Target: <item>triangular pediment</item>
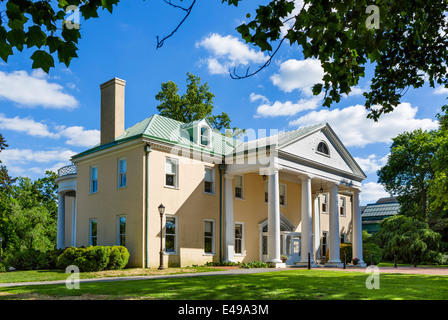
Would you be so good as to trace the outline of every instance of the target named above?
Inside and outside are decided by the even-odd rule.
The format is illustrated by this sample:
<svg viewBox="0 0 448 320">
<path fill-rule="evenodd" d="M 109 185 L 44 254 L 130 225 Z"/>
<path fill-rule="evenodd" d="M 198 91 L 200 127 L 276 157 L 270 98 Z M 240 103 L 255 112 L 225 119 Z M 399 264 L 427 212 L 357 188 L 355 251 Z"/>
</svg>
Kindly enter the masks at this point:
<svg viewBox="0 0 448 320">
<path fill-rule="evenodd" d="M 286 139 L 279 144 L 278 149 L 298 159 L 302 159 L 305 161 L 326 167 L 330 167 L 334 170 L 345 172 L 356 175 L 363 178 L 367 178 L 365 174 L 328 124 L 325 123 L 302 135 L 300 135 L 291 139 Z M 319 144 L 321 144 L 320 148 L 318 149 Z"/>
</svg>

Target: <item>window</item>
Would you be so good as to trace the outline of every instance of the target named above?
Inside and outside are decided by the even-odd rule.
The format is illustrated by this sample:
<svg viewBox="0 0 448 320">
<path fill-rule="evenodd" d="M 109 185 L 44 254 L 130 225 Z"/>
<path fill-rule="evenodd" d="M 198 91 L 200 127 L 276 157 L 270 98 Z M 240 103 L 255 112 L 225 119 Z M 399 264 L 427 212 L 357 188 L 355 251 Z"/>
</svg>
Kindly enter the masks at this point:
<svg viewBox="0 0 448 320">
<path fill-rule="evenodd" d="M 212 220 L 208 220 L 204 221 L 204 252 L 207 254 L 213 254 L 214 252 L 214 221 Z"/>
<path fill-rule="evenodd" d="M 340 206 L 339 208 L 340 212 L 340 216 L 345 216 L 346 212 L 346 207 L 345 203 L 346 204 L 345 200 L 346 200 L 344 197 L 340 197 Z"/>
<path fill-rule="evenodd" d="M 286 206 L 286 201 L 287 189 L 285 184 L 279 184 L 279 199 L 280 205 L 282 205 Z M 268 203 L 268 182 L 266 179 L 265 184 L 265 203 Z"/>
<path fill-rule="evenodd" d="M 286 206 L 286 185 L 284 184 L 280 184 L 279 187 L 280 201 L 280 205 L 282 205 Z"/>
<path fill-rule="evenodd" d="M 167 215 L 166 217 L 165 228 L 165 253 L 176 253 L 177 251 L 177 219 L 175 216 L 171 216 Z"/>
<path fill-rule="evenodd" d="M 243 180 L 243 176 L 239 175 L 236 175 L 235 178 L 235 198 L 242 199 L 244 199 L 244 191 Z"/>
<path fill-rule="evenodd" d="M 94 193 L 98 191 L 98 170 L 97 166 L 93 166 L 91 167 L 90 168 L 90 193 Z"/>
<path fill-rule="evenodd" d="M 118 162 L 118 188 L 126 187 L 127 171 L 127 160 L 125 159 L 119 159 Z"/>
<path fill-rule="evenodd" d="M 243 224 L 241 223 L 235 223 L 235 241 L 234 250 L 235 254 L 243 254 L 244 247 L 243 234 Z"/>
<path fill-rule="evenodd" d="M 89 245 L 94 246 L 98 245 L 97 244 L 97 220 L 95 219 L 90 219 L 89 222 Z"/>
<path fill-rule="evenodd" d="M 165 185 L 170 187 L 174 187 L 177 188 L 178 186 L 178 162 L 176 159 L 166 158 L 165 175 L 166 175 L 165 180 Z"/>
<path fill-rule="evenodd" d="M 268 201 L 268 182 L 269 181 L 265 180 L 265 203 L 269 202 Z"/>
<path fill-rule="evenodd" d="M 323 194 L 322 197 L 322 213 L 328 213 L 327 208 L 327 194 Z"/>
<path fill-rule="evenodd" d="M 321 142 L 318 144 L 317 151 L 320 153 L 327 155 L 329 155 L 329 150 L 327 144 L 325 142 Z"/>
<path fill-rule="evenodd" d="M 210 129 L 207 127 L 203 126 L 200 128 L 201 132 L 201 145 L 208 146 L 210 142 Z"/>
<path fill-rule="evenodd" d="M 341 233 L 340 241 L 341 245 L 342 243 L 346 243 L 346 234 L 345 233 Z"/>
<path fill-rule="evenodd" d="M 204 186 L 204 192 L 213 194 L 214 192 L 214 170 L 213 168 L 205 167 Z"/>
<path fill-rule="evenodd" d="M 122 246 L 126 246 L 126 217 L 124 216 L 120 216 L 118 217 L 117 226 L 117 245 Z"/>
<path fill-rule="evenodd" d="M 323 232 L 322 241 L 322 256 L 324 257 L 326 256 L 328 241 L 328 232 Z"/>
</svg>

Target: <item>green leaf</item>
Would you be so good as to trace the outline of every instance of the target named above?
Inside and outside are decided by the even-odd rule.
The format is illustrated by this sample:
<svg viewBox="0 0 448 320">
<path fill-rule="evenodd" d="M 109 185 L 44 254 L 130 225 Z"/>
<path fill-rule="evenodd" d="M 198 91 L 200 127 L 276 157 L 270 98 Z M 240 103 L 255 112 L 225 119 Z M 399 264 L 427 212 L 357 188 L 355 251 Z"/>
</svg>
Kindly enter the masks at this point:
<svg viewBox="0 0 448 320">
<path fill-rule="evenodd" d="M 0 42 L 0 57 L 3 61 L 7 62 L 9 56 L 13 54 L 12 47 L 8 43 L 4 42 Z"/>
<path fill-rule="evenodd" d="M 47 73 L 48 73 L 50 68 L 55 66 L 54 65 L 54 60 L 52 56 L 48 53 L 46 51 L 40 50 L 36 50 L 31 57 L 33 61 L 32 68 L 35 69 L 41 68 L 42 69 Z"/>
<path fill-rule="evenodd" d="M 27 38 L 26 43 L 28 48 L 35 46 L 39 48 L 45 45 L 47 36 L 46 35 L 41 29 L 41 28 L 37 26 L 33 26 L 28 29 L 27 35 L 26 33 Z"/>
</svg>

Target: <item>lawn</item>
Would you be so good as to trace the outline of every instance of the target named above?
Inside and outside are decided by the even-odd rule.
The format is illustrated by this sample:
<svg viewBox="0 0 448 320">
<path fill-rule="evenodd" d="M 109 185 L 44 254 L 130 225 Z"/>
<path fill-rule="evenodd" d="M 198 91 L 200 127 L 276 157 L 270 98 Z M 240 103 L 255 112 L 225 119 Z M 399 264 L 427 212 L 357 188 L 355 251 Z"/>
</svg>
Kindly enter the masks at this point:
<svg viewBox="0 0 448 320">
<path fill-rule="evenodd" d="M 411 300 L 415 299 L 424 300 L 448 300 L 448 276 L 435 276 L 407 274 L 380 274 L 380 289 L 366 289 L 366 280 L 369 275 L 362 272 L 346 272 L 327 270 L 311 270 L 301 269 L 296 270 L 237 275 L 200 276 L 194 277 L 111 282 L 81 283 L 79 289 L 68 290 L 64 285 L 27 286 L 4 288 L 0 288 L 0 299 L 6 300 L 19 299 L 135 299 L 139 300 L 152 299 L 197 300 L 345 300 Z"/>
</svg>

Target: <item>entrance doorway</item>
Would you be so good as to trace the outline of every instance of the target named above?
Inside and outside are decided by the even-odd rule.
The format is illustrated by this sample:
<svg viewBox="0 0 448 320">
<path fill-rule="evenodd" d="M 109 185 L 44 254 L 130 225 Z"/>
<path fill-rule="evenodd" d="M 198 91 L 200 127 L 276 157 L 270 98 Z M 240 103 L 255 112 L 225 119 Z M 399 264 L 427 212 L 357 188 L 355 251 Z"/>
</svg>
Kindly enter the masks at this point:
<svg viewBox="0 0 448 320">
<path fill-rule="evenodd" d="M 300 261 L 300 253 L 301 243 L 300 245 L 301 238 L 299 232 L 294 232 L 295 228 L 293 224 L 282 215 L 281 217 L 280 230 L 280 251 L 281 255 L 285 255 L 289 258 L 286 262 L 287 265 L 292 265 L 295 263 Z M 268 228 L 267 219 L 264 222 L 260 224 L 260 260 L 264 262 L 268 261 Z"/>
</svg>

